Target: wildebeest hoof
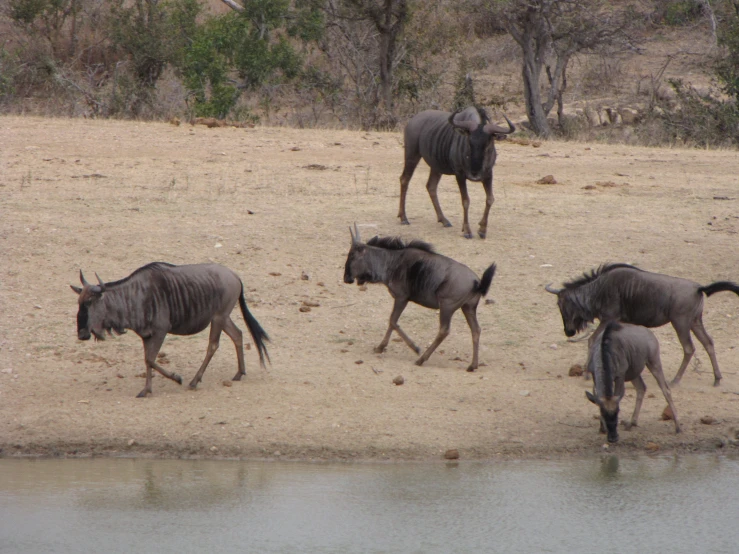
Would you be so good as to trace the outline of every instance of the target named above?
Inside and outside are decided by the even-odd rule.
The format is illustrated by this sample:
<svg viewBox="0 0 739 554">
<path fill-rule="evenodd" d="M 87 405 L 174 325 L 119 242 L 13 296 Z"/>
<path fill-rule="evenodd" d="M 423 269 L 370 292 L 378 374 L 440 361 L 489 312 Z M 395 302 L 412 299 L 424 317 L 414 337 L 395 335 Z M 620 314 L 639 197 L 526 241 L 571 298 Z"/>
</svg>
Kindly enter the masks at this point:
<svg viewBox="0 0 739 554">
<path fill-rule="evenodd" d="M 475 366 L 471 365 L 469 365 L 466 371 L 469 372 L 474 372 L 477 368 Z"/>
<path fill-rule="evenodd" d="M 412 348 L 415 352 L 416 354 L 420 354 L 421 353 L 421 349 L 417 346 L 413 345 Z"/>
<path fill-rule="evenodd" d="M 373 349 L 375 353 L 377 353 L 379 354 L 384 352 L 386 348 L 386 346 L 380 345 Z"/>
<path fill-rule="evenodd" d="M 469 233 L 464 233 L 464 238 L 468 239 L 472 239 L 473 237 L 473 236 L 471 232 Z"/>
<path fill-rule="evenodd" d="M 240 381 L 242 377 L 242 375 L 241 373 L 237 373 L 233 378 L 232 381 Z"/>
<path fill-rule="evenodd" d="M 148 396 L 151 396 L 151 391 L 146 390 L 148 389 L 143 389 L 138 395 L 137 393 L 137 398 L 144 398 Z"/>
<path fill-rule="evenodd" d="M 422 366 L 425 361 L 423 358 L 418 358 L 420 359 L 416 360 L 415 365 L 420 366 Z"/>
<path fill-rule="evenodd" d="M 486 231 L 478 231 L 478 236 L 482 239 L 486 239 Z"/>
<path fill-rule="evenodd" d="M 680 381 L 676 379 L 673 379 L 669 384 L 670 387 L 672 388 L 678 386 Z"/>
<path fill-rule="evenodd" d="M 633 427 L 637 427 L 637 424 L 632 422 L 628 422 L 624 421 L 623 424 L 624 429 L 628 431 L 630 431 Z"/>
<path fill-rule="evenodd" d="M 444 225 L 442 226 L 448 228 L 453 226 L 452 225 L 448 220 L 441 220 L 443 221 L 439 221 Z"/>
<path fill-rule="evenodd" d="M 401 218 L 401 225 L 410 225 L 410 223 L 407 218 Z"/>
<path fill-rule="evenodd" d="M 197 386 L 198 383 L 194 381 L 192 382 L 190 382 L 189 386 L 188 384 L 188 389 L 191 390 L 196 390 Z"/>
<path fill-rule="evenodd" d="M 178 384 L 182 385 L 182 378 L 181 376 L 177 374 L 173 374 L 173 380 L 177 382 Z"/>
<path fill-rule="evenodd" d="M 715 379 L 714 384 L 713 386 L 716 387 L 720 386 L 720 380 L 722 379 Z"/>
</svg>

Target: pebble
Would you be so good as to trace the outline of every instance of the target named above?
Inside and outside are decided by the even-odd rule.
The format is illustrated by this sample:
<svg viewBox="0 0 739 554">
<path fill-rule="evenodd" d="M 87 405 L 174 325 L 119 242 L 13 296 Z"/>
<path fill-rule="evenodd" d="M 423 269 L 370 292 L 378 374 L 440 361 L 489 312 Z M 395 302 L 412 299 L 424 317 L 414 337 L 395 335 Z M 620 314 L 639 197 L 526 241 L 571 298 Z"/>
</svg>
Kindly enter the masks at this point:
<svg viewBox="0 0 739 554">
<path fill-rule="evenodd" d="M 716 419 L 711 416 L 704 416 L 700 418 L 700 422 L 703 424 L 708 425 L 712 425 L 718 423 Z"/>
<path fill-rule="evenodd" d="M 581 365 L 579 364 L 573 364 L 570 368 L 568 374 L 571 377 L 583 376 L 583 369 Z"/>
<path fill-rule="evenodd" d="M 519 393 L 521 396 L 526 397 L 530 396 L 530 391 L 526 390 L 521 390 Z"/>
<path fill-rule="evenodd" d="M 444 454 L 444 458 L 448 460 L 454 460 L 459 459 L 460 455 L 458 450 L 456 449 L 448 449 Z"/>
<path fill-rule="evenodd" d="M 396 385 L 403 385 L 405 381 L 403 376 L 401 376 L 399 375 L 394 378 L 392 382 Z"/>
</svg>

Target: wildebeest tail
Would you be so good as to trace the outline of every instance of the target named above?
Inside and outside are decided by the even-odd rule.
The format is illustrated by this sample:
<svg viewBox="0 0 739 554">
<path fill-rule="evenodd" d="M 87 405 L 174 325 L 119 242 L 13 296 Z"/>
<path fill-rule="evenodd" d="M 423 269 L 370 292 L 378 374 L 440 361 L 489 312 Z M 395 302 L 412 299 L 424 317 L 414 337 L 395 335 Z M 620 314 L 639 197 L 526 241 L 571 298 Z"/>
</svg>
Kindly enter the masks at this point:
<svg viewBox="0 0 739 554">
<path fill-rule="evenodd" d="M 248 328 L 256 347 L 257 347 L 260 359 L 260 363 L 264 368 L 265 364 L 265 357 L 271 363 L 264 340 L 269 341 L 269 337 L 258 322 L 250 312 L 246 304 L 242 283 L 242 288 L 239 300 L 241 311 Z"/>
<path fill-rule="evenodd" d="M 699 287 L 698 291 L 707 295 L 705 296 L 710 296 L 717 292 L 730 291 L 735 293 L 739 296 L 739 285 L 735 283 L 728 281 L 719 281 L 703 287 Z"/>
<path fill-rule="evenodd" d="M 490 286 L 492 282 L 496 269 L 496 264 L 492 263 L 484 272 L 481 281 L 477 285 L 476 292 L 480 293 L 483 297 L 487 294 Z"/>
</svg>

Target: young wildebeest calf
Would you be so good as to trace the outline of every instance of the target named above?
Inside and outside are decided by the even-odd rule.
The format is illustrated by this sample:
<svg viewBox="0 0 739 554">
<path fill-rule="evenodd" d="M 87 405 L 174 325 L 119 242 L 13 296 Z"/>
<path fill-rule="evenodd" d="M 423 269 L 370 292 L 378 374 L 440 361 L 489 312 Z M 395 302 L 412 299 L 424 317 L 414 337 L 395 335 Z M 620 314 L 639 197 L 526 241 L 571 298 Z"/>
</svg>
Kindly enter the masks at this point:
<svg viewBox="0 0 739 554">
<path fill-rule="evenodd" d="M 359 286 L 365 283 L 384 283 L 394 299 L 394 307 L 390 317 L 389 327 L 381 343 L 374 350 L 380 354 L 386 348 L 394 329 L 411 349 L 420 354 L 420 349 L 405 333 L 397 323 L 409 300 L 428 308 L 440 310 L 440 327 L 436 338 L 415 363 L 420 366 L 426 361 L 449 333 L 451 317 L 460 307 L 472 332 L 473 348 L 473 358 L 466 371 L 474 371 L 478 366 L 478 356 L 480 329 L 476 316 L 476 311 L 480 298 L 487 294 L 497 266 L 491 263 L 480 280 L 467 266 L 434 252 L 432 246 L 421 241 L 412 241 L 406 245 L 399 237 L 372 238 L 365 244 L 361 242 L 356 224 L 351 246 L 345 265 L 344 282 L 350 285 L 356 279 Z"/>
<path fill-rule="evenodd" d="M 715 353 L 713 340 L 706 331 L 702 322 L 703 294 L 707 296 L 723 291 L 731 291 L 739 295 L 739 285 L 728 281 L 722 281 L 703 286 L 689 280 L 645 271 L 627 264 L 603 264 L 596 270 L 565 284 L 562 289 L 554 289 L 547 285 L 545 290 L 557 295 L 565 333 L 569 337 L 573 336 L 596 318 L 600 320 L 599 328 L 609 321 L 617 320 L 647 327 L 659 327 L 669 322 L 673 325 L 684 352 L 683 360 L 672 384 L 678 384 L 695 350 L 690 336 L 691 330 L 707 351 L 713 368 L 716 387 L 720 383 L 721 375 Z"/>
<path fill-rule="evenodd" d="M 626 429 L 637 426 L 637 420 L 646 389 L 646 385 L 641 375 L 645 365 L 655 378 L 672 411 L 676 433 L 680 432 L 677 416 L 669 388 L 664 377 L 660 360 L 659 344 L 653 333 L 645 327 L 611 321 L 606 324 L 603 330 L 595 339 L 590 347 L 587 366 L 593 377 L 593 393 L 586 392 L 586 397 L 600 408 L 601 420 L 601 432 L 607 432 L 607 440 L 612 443 L 618 441 L 618 422 L 619 404 L 624 395 L 624 386 L 627 381 L 633 382 L 637 392 L 635 408 L 630 422 L 625 425 Z"/>
<path fill-rule="evenodd" d="M 71 286 L 78 295 L 79 308 L 77 318 L 79 340 L 89 340 L 93 334 L 97 340 L 105 340 L 105 333 L 123 334 L 130 328 L 142 338 L 145 352 L 146 378 L 145 388 L 136 396 L 145 397 L 152 393 L 152 369 L 181 384 L 181 377 L 162 368 L 155 360 L 167 334 L 192 335 L 200 332 L 210 325 L 210 339 L 205 359 L 189 386 L 193 390 L 201 380 L 207 366 L 218 347 L 221 330 L 233 340 L 237 353 L 238 371 L 233 380 L 238 381 L 246 374 L 241 330 L 231 320 L 230 314 L 238 300 L 242 314 L 259 353 L 260 363 L 264 367 L 264 357 L 269 358 L 264 341 L 270 339 L 248 309 L 245 301 L 242 282 L 232 270 L 218 264 L 176 265 L 156 261 L 140 268 L 122 280 L 104 284 L 98 276 L 98 285 L 88 284 L 80 270 L 81 287 Z"/>
</svg>

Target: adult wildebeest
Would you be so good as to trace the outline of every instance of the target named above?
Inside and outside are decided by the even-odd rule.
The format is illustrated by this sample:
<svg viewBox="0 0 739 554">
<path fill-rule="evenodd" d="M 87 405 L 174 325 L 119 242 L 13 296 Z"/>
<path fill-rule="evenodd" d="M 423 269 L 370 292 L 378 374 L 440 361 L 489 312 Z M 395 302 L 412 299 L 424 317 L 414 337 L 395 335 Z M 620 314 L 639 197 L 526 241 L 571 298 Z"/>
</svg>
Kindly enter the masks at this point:
<svg viewBox="0 0 739 554">
<path fill-rule="evenodd" d="M 679 382 L 695 350 L 690 335 L 691 330 L 707 351 L 712 364 L 716 387 L 720 383 L 721 375 L 715 353 L 713 341 L 706 331 L 702 322 L 703 294 L 707 296 L 723 291 L 732 291 L 739 295 L 739 284 L 727 281 L 719 281 L 706 286 L 684 279 L 645 271 L 627 264 L 603 264 L 597 269 L 565 284 L 562 289 L 554 289 L 547 285 L 545 290 L 557 295 L 565 333 L 569 337 L 573 336 L 596 318 L 600 320 L 599 328 L 613 319 L 647 327 L 659 327 L 669 322 L 673 325 L 684 352 L 683 362 L 671 384 L 675 385 Z"/>
<path fill-rule="evenodd" d="M 438 333 L 434 341 L 415 363 L 420 366 L 425 362 L 449 333 L 451 319 L 455 311 L 461 308 L 471 330 L 473 343 L 473 359 L 466 371 L 474 371 L 478 366 L 480 327 L 477 321 L 476 311 L 480 298 L 487 294 L 497 266 L 493 263 L 487 268 L 480 279 L 467 266 L 434 252 L 433 247 L 427 243 L 416 240 L 406 243 L 397 237 L 372 238 L 366 244 L 362 243 L 355 223 L 351 246 L 345 265 L 344 282 L 350 285 L 356 279 L 359 286 L 365 283 L 384 283 L 395 300 L 387 332 L 374 352 L 380 353 L 385 350 L 394 329 L 410 348 L 418 354 L 420 350 L 398 325 L 398 320 L 409 301 L 428 308 L 440 310 L 440 325 Z"/>
<path fill-rule="evenodd" d="M 673 414 L 676 434 L 681 432 L 670 391 L 663 373 L 660 358 L 659 344 L 653 333 L 646 327 L 613 321 L 609 321 L 595 339 L 590 348 L 587 365 L 593 376 L 593 393 L 586 391 L 586 397 L 600 408 L 601 422 L 601 432 L 607 433 L 608 442 L 618 442 L 617 426 L 618 422 L 619 404 L 624 395 L 625 382 L 630 381 L 635 385 L 637 395 L 634 411 L 630 422 L 624 426 L 628 429 L 636 426 L 641 406 L 646 390 L 646 385 L 641 375 L 645 365 L 655 378 Z"/>
<path fill-rule="evenodd" d="M 97 340 L 105 340 L 105 332 L 121 334 L 130 328 L 142 338 L 145 352 L 146 378 L 145 388 L 136 396 L 144 397 L 152 393 L 152 369 L 181 384 L 181 377 L 162 368 L 155 360 L 167 334 L 190 335 L 198 333 L 210 325 L 210 337 L 205 359 L 189 386 L 193 390 L 201 380 L 207 366 L 218 347 L 222 330 L 233 340 L 237 353 L 238 371 L 232 380 L 238 381 L 246 374 L 241 330 L 233 322 L 230 315 L 238 300 L 242 314 L 259 353 L 260 363 L 264 367 L 264 357 L 269 358 L 264 341 L 270 339 L 246 306 L 241 279 L 231 270 L 218 264 L 174 265 L 162 262 L 154 262 L 139 268 L 126 278 L 105 284 L 98 276 L 98 285 L 88 284 L 80 270 L 81 287 L 70 286 L 78 295 L 79 308 L 77 318 L 78 336 L 79 340 L 89 340 L 93 334 Z"/>
<path fill-rule="evenodd" d="M 488 121 L 486 113 L 481 109 L 470 107 L 462 111 L 448 112 L 428 110 L 415 115 L 407 124 L 404 134 L 405 164 L 400 180 L 400 204 L 398 216 L 403 224 L 409 224 L 405 209 L 406 196 L 410 180 L 419 161 L 422 157 L 430 167 L 427 188 L 439 221 L 446 227 L 452 226 L 442 212 L 437 195 L 438 184 L 442 175 L 455 175 L 461 195 L 464 215 L 463 230 L 465 238 L 472 238 L 468 217 L 469 202 L 466 180 L 482 182 L 487 197 L 483 216 L 479 223 L 478 235 L 482 238 L 486 237 L 489 211 L 494 201 L 493 190 L 493 167 L 496 160 L 495 139 L 502 140 L 516 128 L 504 115 L 509 127 L 507 130 Z"/>
</svg>

